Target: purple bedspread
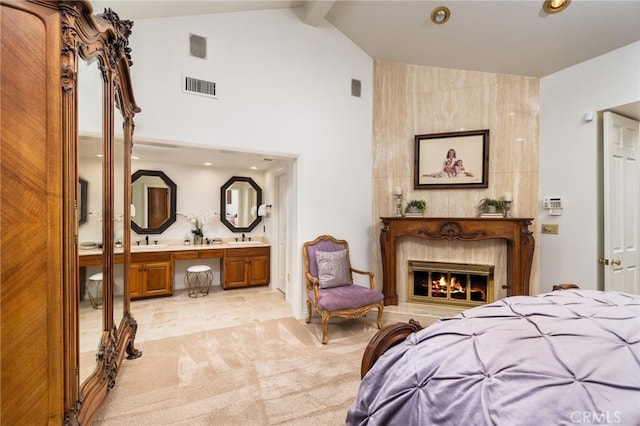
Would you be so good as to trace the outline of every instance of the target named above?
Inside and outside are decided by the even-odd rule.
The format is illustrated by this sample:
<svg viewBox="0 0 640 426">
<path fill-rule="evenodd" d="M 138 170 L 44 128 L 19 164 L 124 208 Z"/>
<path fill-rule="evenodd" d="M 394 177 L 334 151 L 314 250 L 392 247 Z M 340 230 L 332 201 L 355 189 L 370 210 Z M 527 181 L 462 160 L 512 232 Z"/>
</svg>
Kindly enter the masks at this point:
<svg viewBox="0 0 640 426">
<path fill-rule="evenodd" d="M 361 382 L 356 399 L 347 414 L 346 425 L 474 425 L 537 426 L 611 424 L 630 426 L 640 425 L 640 296 L 621 293 L 580 290 L 565 290 L 533 296 L 516 296 L 468 310 L 454 317 L 442 320 L 410 336 L 403 342 L 387 351 L 376 363 Z"/>
</svg>

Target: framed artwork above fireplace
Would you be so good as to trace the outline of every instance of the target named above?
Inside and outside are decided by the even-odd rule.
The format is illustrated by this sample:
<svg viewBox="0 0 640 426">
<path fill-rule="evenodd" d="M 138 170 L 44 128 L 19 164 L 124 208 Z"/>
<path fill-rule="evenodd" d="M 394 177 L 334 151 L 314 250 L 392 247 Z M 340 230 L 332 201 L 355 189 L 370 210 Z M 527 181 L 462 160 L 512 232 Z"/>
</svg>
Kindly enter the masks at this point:
<svg viewBox="0 0 640 426">
<path fill-rule="evenodd" d="M 488 188 L 489 156 L 489 129 L 466 131 L 420 135 L 414 136 L 414 189 L 443 189 Z"/>
</svg>

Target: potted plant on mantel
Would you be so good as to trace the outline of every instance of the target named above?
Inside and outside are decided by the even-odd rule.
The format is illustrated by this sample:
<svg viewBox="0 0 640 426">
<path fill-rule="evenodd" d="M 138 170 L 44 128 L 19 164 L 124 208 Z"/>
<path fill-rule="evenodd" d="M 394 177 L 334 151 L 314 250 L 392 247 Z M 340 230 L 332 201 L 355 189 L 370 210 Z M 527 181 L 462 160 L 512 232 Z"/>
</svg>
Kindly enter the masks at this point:
<svg viewBox="0 0 640 426">
<path fill-rule="evenodd" d="M 504 208 L 505 206 L 504 201 L 492 198 L 483 198 L 479 203 L 477 208 L 478 210 L 478 216 L 483 217 L 502 217 L 504 214 Z"/>
<path fill-rule="evenodd" d="M 405 210 L 405 216 L 424 216 L 424 212 L 426 208 L 426 200 L 412 200 L 407 203 Z"/>
</svg>

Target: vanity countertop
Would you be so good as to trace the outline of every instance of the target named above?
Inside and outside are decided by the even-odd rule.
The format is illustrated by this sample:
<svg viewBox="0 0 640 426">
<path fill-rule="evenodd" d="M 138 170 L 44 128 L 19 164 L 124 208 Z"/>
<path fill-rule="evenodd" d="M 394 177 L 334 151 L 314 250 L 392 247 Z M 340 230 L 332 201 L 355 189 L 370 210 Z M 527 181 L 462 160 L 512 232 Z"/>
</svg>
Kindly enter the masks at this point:
<svg viewBox="0 0 640 426">
<path fill-rule="evenodd" d="M 178 243 L 139 245 L 132 245 L 131 253 L 168 252 L 198 251 L 207 250 L 237 249 L 240 248 L 269 247 L 270 243 L 261 240 L 245 241 L 238 241 L 231 240 L 220 243 L 215 243 L 196 245 L 192 244 L 186 245 L 183 243 Z M 88 249 L 79 249 L 79 256 L 101 255 L 104 251 L 100 248 L 92 248 Z M 114 254 L 123 253 L 123 248 L 115 248 Z"/>
</svg>

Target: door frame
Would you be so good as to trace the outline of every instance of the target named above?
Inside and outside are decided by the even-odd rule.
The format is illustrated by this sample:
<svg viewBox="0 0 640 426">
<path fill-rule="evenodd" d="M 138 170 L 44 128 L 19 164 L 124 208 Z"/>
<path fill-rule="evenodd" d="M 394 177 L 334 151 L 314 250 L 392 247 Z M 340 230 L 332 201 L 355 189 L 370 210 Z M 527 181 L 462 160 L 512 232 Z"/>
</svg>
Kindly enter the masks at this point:
<svg viewBox="0 0 640 426">
<path fill-rule="evenodd" d="M 273 207 L 274 217 L 274 244 L 276 248 L 274 251 L 274 284 L 273 288 L 281 291 L 286 296 L 288 293 L 288 277 L 290 274 L 288 266 L 288 229 L 287 225 L 288 221 L 288 200 L 289 176 L 285 167 L 274 175 L 274 192 L 276 199 Z M 283 276 L 279 276 L 281 271 L 283 271 Z"/>
</svg>

